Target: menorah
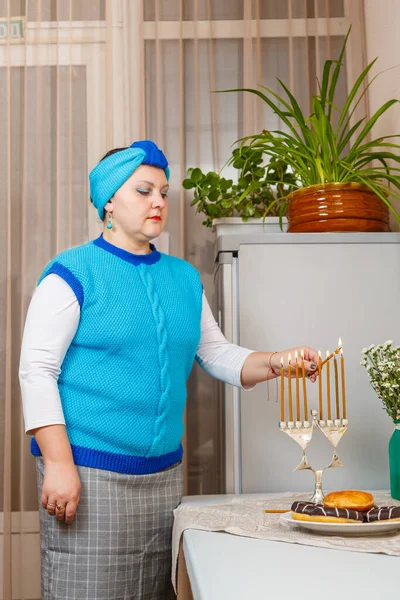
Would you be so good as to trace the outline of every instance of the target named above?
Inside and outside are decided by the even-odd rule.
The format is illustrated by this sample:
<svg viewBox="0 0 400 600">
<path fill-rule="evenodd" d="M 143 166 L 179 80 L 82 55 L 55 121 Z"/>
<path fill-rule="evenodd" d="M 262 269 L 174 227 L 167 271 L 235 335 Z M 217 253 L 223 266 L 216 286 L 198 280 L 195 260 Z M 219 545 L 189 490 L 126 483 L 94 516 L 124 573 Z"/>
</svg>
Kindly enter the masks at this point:
<svg viewBox="0 0 400 600">
<path fill-rule="evenodd" d="M 313 472 L 315 480 L 314 492 L 309 502 L 322 503 L 324 498 L 322 487 L 322 480 L 323 472 L 327 469 L 344 466 L 337 454 L 337 447 L 348 426 L 346 411 L 345 378 L 344 371 L 344 359 L 342 345 L 339 338 L 339 347 L 332 353 L 327 352 L 327 357 L 323 362 L 319 351 L 318 370 L 318 381 L 319 411 L 312 409 L 310 413 L 312 418 L 311 423 L 308 419 L 308 410 L 306 380 L 304 364 L 304 355 L 301 351 L 301 365 L 296 351 L 294 369 L 296 412 L 296 420 L 294 420 L 292 385 L 292 371 L 293 367 L 290 354 L 288 369 L 288 421 L 285 420 L 285 384 L 283 364 L 283 359 L 281 359 L 281 413 L 280 430 L 290 436 L 303 450 L 301 461 L 294 471 L 309 470 Z M 333 446 L 333 452 L 332 459 L 328 465 L 319 469 L 314 469 L 311 465 L 306 454 L 306 450 L 312 438 L 313 432 L 316 428 L 320 430 Z M 332 418 L 330 364 L 333 359 L 336 418 Z M 337 356 L 340 352 L 341 403 L 339 391 L 339 373 Z M 301 410 L 300 391 L 300 376 L 303 384 L 303 411 Z M 323 386 L 323 372 L 326 372 L 326 402 L 324 401 Z M 327 420 L 323 419 L 325 406 L 327 410 Z M 302 421 L 302 411 L 304 416 Z"/>
</svg>

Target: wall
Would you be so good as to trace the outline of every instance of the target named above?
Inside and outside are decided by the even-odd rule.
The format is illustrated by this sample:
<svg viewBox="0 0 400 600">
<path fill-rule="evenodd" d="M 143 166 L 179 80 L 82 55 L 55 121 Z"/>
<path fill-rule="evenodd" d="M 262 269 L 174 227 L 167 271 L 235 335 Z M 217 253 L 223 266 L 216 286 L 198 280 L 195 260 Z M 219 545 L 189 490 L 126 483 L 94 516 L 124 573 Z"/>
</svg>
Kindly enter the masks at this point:
<svg viewBox="0 0 400 600">
<path fill-rule="evenodd" d="M 400 17 L 398 0 L 364 0 L 366 28 L 367 62 L 372 61 L 375 57 L 379 57 L 373 69 L 374 74 L 381 73 L 371 86 L 369 92 L 370 111 L 371 115 L 388 100 L 392 98 L 400 99 L 400 38 L 399 33 Z M 381 135 L 392 135 L 400 132 L 400 104 L 391 107 L 376 125 L 374 131 L 374 137 Z M 392 230 L 398 227 L 392 221 Z M 394 141 L 400 144 L 400 139 Z M 398 203 L 398 212 L 400 209 L 400 203 Z"/>
<path fill-rule="evenodd" d="M 392 97 L 400 98 L 400 45 L 399 26 L 400 20 L 398 0 L 365 0 L 366 37 L 367 41 L 367 58 L 368 62 L 372 61 L 375 57 L 379 57 L 374 69 L 375 73 L 390 69 L 379 76 L 370 89 L 370 107 L 372 112 L 387 100 Z M 395 130 L 400 131 L 400 109 L 396 108 L 390 111 L 383 119 L 381 125 L 377 127 L 377 131 L 387 134 Z"/>
</svg>

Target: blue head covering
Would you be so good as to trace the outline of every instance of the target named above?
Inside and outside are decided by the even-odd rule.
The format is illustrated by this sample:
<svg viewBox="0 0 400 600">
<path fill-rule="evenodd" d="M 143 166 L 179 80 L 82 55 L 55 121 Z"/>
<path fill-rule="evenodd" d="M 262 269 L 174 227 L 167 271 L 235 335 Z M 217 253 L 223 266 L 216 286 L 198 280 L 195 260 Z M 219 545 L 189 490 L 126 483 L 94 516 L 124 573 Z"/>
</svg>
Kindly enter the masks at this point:
<svg viewBox="0 0 400 600">
<path fill-rule="evenodd" d="M 140 165 L 144 164 L 157 167 L 163 169 L 168 181 L 170 176 L 170 171 L 168 167 L 168 162 L 165 156 L 155 143 L 149 140 L 136 141 L 128 148 L 115 153 L 100 161 L 92 170 L 89 175 L 90 189 L 90 196 L 94 205 L 97 209 L 100 218 L 103 219 L 104 215 L 104 208 L 106 204 L 115 193 Z"/>
</svg>

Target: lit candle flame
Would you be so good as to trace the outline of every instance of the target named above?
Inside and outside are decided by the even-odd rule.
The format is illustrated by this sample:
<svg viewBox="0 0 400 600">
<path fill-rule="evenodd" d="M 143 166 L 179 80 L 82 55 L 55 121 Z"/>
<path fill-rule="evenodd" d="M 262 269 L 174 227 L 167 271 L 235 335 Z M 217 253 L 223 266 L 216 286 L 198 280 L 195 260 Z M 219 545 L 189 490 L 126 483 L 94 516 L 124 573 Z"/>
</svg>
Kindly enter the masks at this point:
<svg viewBox="0 0 400 600">
<path fill-rule="evenodd" d="M 338 346 L 341 350 L 342 346 L 342 342 L 341 338 L 339 338 L 338 342 Z"/>
<path fill-rule="evenodd" d="M 299 352 L 295 351 L 295 360 L 297 363 L 298 359 L 298 353 Z"/>
<path fill-rule="evenodd" d="M 321 358 L 321 352 L 319 349 L 318 354 L 320 360 Z"/>
<path fill-rule="evenodd" d="M 327 358 L 328 358 L 330 354 L 329 350 L 327 350 L 327 355 L 326 353 Z"/>
<path fill-rule="evenodd" d="M 291 353 L 289 353 L 288 356 L 288 361 L 290 365 L 291 363 Z"/>
<path fill-rule="evenodd" d="M 340 351 L 341 356 L 343 356 L 343 349 L 341 346 Z"/>
<path fill-rule="evenodd" d="M 283 357 L 282 356 L 280 360 L 281 364 L 282 369 L 283 367 L 283 363 L 284 365 L 283 361 Z"/>
<path fill-rule="evenodd" d="M 304 351 L 302 348 L 300 354 L 303 361 L 304 358 Z"/>
</svg>

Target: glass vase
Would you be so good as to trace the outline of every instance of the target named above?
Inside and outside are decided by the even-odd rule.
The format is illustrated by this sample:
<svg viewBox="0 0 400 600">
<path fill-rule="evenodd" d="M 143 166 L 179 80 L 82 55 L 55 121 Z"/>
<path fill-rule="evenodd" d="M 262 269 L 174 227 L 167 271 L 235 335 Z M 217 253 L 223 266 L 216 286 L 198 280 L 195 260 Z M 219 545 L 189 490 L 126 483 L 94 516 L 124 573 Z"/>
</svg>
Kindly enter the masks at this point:
<svg viewBox="0 0 400 600">
<path fill-rule="evenodd" d="M 389 459 L 390 481 L 391 495 L 393 499 L 400 500 L 400 420 L 396 420 L 394 423 L 395 428 L 389 442 Z"/>
</svg>

